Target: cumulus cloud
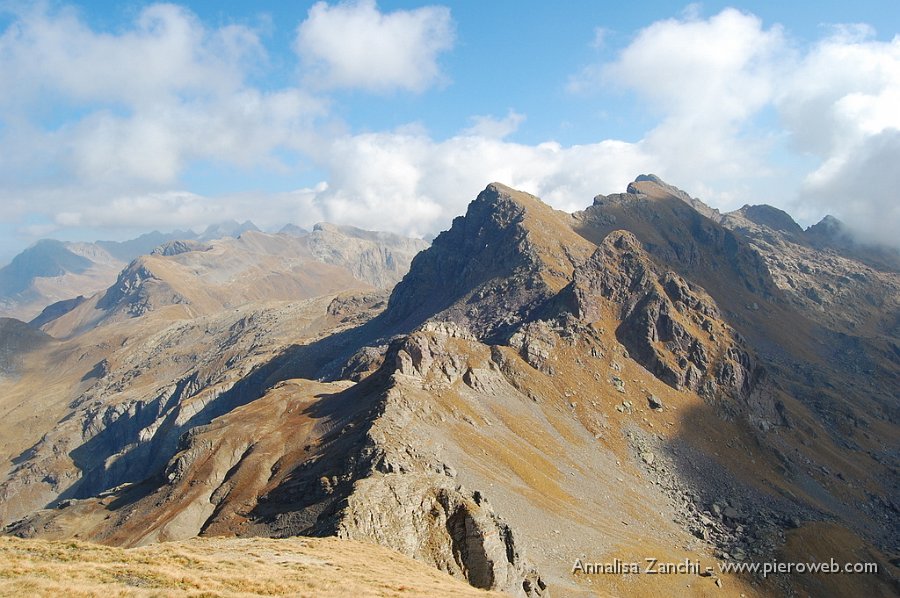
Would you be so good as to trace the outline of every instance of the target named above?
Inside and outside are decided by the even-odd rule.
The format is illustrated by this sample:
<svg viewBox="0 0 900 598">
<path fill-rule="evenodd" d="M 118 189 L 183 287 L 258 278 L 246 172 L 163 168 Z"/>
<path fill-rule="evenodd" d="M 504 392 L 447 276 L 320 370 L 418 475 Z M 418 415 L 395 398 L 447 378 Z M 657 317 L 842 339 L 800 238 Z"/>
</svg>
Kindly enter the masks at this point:
<svg viewBox="0 0 900 598">
<path fill-rule="evenodd" d="M 437 60 L 440 53 L 450 49 L 454 42 L 454 27 L 450 12 L 446 7 L 434 6 L 384 13 L 379 10 L 374 0 L 355 0 L 331 6 L 319 1 L 309 10 L 308 17 L 298 28 L 295 49 L 306 65 L 311 80 L 326 88 L 355 88 L 385 93 L 396 89 L 420 92 L 440 81 L 442 76 Z"/>
<path fill-rule="evenodd" d="M 116 195 L 99 202 L 91 199 L 91 192 L 39 191 L 41 205 L 63 207 L 77 205 L 78 209 L 66 209 L 53 217 L 51 228 L 43 227 L 41 233 L 85 224 L 110 230 L 142 228 L 197 228 L 218 220 L 251 218 L 261 227 L 279 227 L 288 221 L 307 227 L 321 221 L 344 223 L 370 229 L 387 230 L 419 237 L 444 229 L 490 181 L 498 181 L 532 193 L 560 209 L 571 211 L 586 208 L 596 193 L 623 190 L 635 173 L 651 170 L 652 162 L 636 145 L 618 141 L 565 147 L 553 142 L 533 146 L 508 142 L 499 138 L 467 134 L 437 142 L 421 130 L 407 127 L 397 131 L 341 136 L 319 146 L 314 156 L 328 180 L 312 187 L 281 193 L 240 193 L 211 198 L 183 191 L 146 192 Z"/>
<path fill-rule="evenodd" d="M 660 120 L 637 143 L 642 152 L 654 158 L 657 172 L 726 210 L 744 203 L 775 202 L 809 220 L 830 212 L 873 239 L 898 244 L 897 177 L 887 164 L 900 162 L 894 135 L 900 130 L 900 36 L 889 42 L 875 42 L 871 26 L 859 24 L 833 25 L 828 36 L 801 51 L 778 25 L 766 28 L 758 17 L 730 8 L 704 20 L 695 7 L 680 18 L 656 22 L 638 32 L 633 41 L 610 62 L 587 67 L 570 79 L 569 91 L 582 92 L 615 86 L 635 93 Z M 819 163 L 807 174 L 789 171 L 773 157 L 779 153 L 816 159 Z M 792 165 L 804 163 L 796 157 Z"/>
<path fill-rule="evenodd" d="M 499 119 L 492 116 L 475 116 L 471 118 L 473 124 L 462 132 L 462 135 L 473 136 L 480 136 L 492 138 L 502 139 L 515 132 L 525 120 L 526 116 L 509 109 L 507 116 Z"/>
<path fill-rule="evenodd" d="M 345 136 L 329 145 L 321 160 L 329 175 L 329 188 L 317 196 L 316 201 L 327 219 L 414 234 L 433 232 L 447 226 L 454 216 L 464 213 L 466 206 L 488 182 L 498 181 L 537 195 L 558 208 L 569 210 L 583 209 L 597 193 L 624 189 L 635 173 L 648 170 L 652 162 L 635 145 L 617 141 L 567 147 L 552 142 L 531 146 L 473 134 L 460 135 L 443 141 L 435 141 L 426 135 L 400 132 Z"/>
<path fill-rule="evenodd" d="M 793 77 L 786 82 L 776 104 L 797 149 L 818 157 L 821 163 L 805 177 L 797 202 L 800 209 L 808 212 L 825 209 L 841 218 L 864 239 L 897 245 L 900 226 L 900 172 L 895 166 L 900 163 L 900 54 L 900 36 L 884 43 L 871 39 L 872 31 L 866 27 L 838 28 L 833 36 L 817 44 L 802 61 Z"/>
<path fill-rule="evenodd" d="M 431 7 L 385 13 L 372 0 L 314 5 L 297 30 L 295 48 L 314 92 L 301 86 L 265 90 L 250 82 L 254 71 L 265 68 L 268 58 L 256 30 L 236 24 L 212 29 L 185 9 L 170 5 L 148 5 L 129 25 L 112 33 L 93 30 L 71 9 L 22 8 L 0 36 L 0 196 L 5 216 L 31 235 L 65 228 L 194 228 L 227 218 L 252 219 L 263 228 L 290 222 L 308 226 L 322 219 L 421 236 L 445 228 L 489 181 L 499 181 L 538 195 L 559 209 L 585 208 L 594 194 L 621 191 L 638 172 L 654 172 L 725 210 L 746 203 L 778 203 L 810 219 L 831 212 L 874 239 L 897 242 L 900 140 L 900 39 L 877 42 L 870 27 L 855 25 L 833 27 L 826 38 L 802 49 L 779 27 L 732 8 L 703 19 L 698 8 L 642 29 L 611 61 L 591 66 L 572 77 L 570 89 L 583 92 L 615 86 L 637 96 L 657 121 L 640 139 L 565 146 L 552 141 L 535 145 L 513 143 L 507 138 L 526 122 L 523 113 L 473 116 L 469 127 L 448 138 L 436 139 L 414 123 L 391 131 L 357 133 L 331 124 L 328 90 L 341 88 L 375 92 L 422 91 L 443 81 L 438 58 L 453 45 L 453 23 L 447 8 Z M 251 169 L 286 170 L 285 156 L 315 166 L 320 185 L 282 193 L 233 193 L 213 198 L 179 190 L 185 170 L 198 161 Z M 793 173 L 793 188 L 772 152 L 815 160 L 810 172 Z"/>
<path fill-rule="evenodd" d="M 131 189 L 136 185 L 171 186 L 192 160 L 210 159 L 247 167 L 272 164 L 277 150 L 301 148 L 314 120 L 324 112 L 324 101 L 298 89 L 262 91 L 246 84 L 249 71 L 265 61 L 265 52 L 254 30 L 234 24 L 209 30 L 188 10 L 163 3 L 144 8 L 126 30 L 112 34 L 91 30 L 73 9 L 63 7 L 53 13 L 42 3 L 15 13 L 13 22 L 0 36 L 0 125 L 0 172 L 9 180 L 72 180 L 91 185 L 109 184 L 113 189 Z M 62 122 L 47 121 L 47 114 L 64 115 Z"/>
<path fill-rule="evenodd" d="M 256 34 L 245 27 L 234 25 L 210 31 L 188 10 L 171 4 L 148 5 L 137 16 L 129 30 L 116 34 L 94 32 L 84 23 L 75 9 L 65 6 L 51 13 L 45 3 L 38 3 L 15 11 L 15 21 L 0 37 L 0 53 L 3 57 L 0 82 L 4 90 L 2 104 L 31 102 L 37 90 L 49 90 L 75 100 L 120 103 L 130 106 L 153 103 L 174 94 L 191 93 L 202 95 L 220 94 L 240 88 L 243 78 L 242 63 L 252 63 L 265 53 Z"/>
<path fill-rule="evenodd" d="M 659 21 L 640 31 L 629 45 L 611 62 L 591 67 L 572 79 L 570 89 L 581 90 L 599 86 L 616 87 L 634 92 L 660 120 L 640 141 L 643 151 L 656 157 L 658 174 L 673 177 L 689 189 L 711 191 L 719 203 L 728 202 L 728 195 L 713 190 L 718 181 L 734 188 L 766 171 L 767 138 L 749 134 L 753 117 L 773 100 L 779 69 L 787 51 L 785 36 L 779 26 L 765 28 L 758 17 L 732 9 L 727 9 L 708 19 L 700 19 L 695 10 L 686 11 L 684 18 Z"/>
</svg>

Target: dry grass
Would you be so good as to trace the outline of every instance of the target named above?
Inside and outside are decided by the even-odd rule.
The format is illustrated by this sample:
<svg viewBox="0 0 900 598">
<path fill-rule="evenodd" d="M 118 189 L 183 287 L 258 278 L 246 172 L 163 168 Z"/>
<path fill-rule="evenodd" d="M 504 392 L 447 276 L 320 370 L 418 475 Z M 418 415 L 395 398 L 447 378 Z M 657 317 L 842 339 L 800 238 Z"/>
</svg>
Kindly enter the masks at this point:
<svg viewBox="0 0 900 598">
<path fill-rule="evenodd" d="M 47 541 L 0 537 L 0 596 L 102 596 L 106 598 L 117 596 L 149 597 L 153 596 L 238 597 L 260 596 L 361 597 L 427 596 L 432 597 L 500 596 L 473 588 L 443 573 L 383 547 L 356 542 L 333 539 L 294 538 L 281 540 L 208 538 L 159 544 L 133 549 L 124 549 L 73 541 Z"/>
<path fill-rule="evenodd" d="M 788 535 L 786 544 L 782 548 L 781 560 L 785 562 L 812 562 L 829 563 L 832 559 L 842 566 L 846 563 L 878 563 L 878 574 L 797 574 L 792 578 L 803 594 L 825 598 L 849 596 L 863 596 L 874 598 L 897 596 L 900 589 L 897 576 L 898 568 L 889 563 L 885 555 L 868 545 L 852 532 L 837 524 L 826 522 L 814 522 L 792 531 Z"/>
</svg>

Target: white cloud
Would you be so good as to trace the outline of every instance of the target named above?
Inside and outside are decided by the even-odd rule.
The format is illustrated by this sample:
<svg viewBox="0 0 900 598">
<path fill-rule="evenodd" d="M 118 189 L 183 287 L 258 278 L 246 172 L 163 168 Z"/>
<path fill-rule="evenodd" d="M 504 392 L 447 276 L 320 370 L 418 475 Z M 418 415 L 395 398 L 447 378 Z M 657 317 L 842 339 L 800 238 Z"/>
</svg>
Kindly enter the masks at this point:
<svg viewBox="0 0 900 598">
<path fill-rule="evenodd" d="M 773 57 L 785 47 L 783 35 L 778 27 L 765 30 L 759 18 L 733 9 L 727 9 L 707 20 L 666 20 L 655 23 L 640 31 L 632 43 L 623 50 L 616 61 L 606 66 L 603 71 L 606 81 L 635 90 L 652 103 L 655 109 L 667 116 L 689 117 L 696 122 L 699 116 L 716 124 L 745 118 L 763 106 L 772 96 Z"/>
<path fill-rule="evenodd" d="M 51 13 L 43 2 L 15 12 L 16 21 L 0 36 L 0 54 L 4 57 L 0 71 L 0 85 L 5 90 L 1 103 L 30 102 L 37 90 L 51 90 L 68 98 L 85 102 L 122 103 L 128 106 L 153 104 L 174 94 L 191 93 L 206 96 L 233 91 L 241 86 L 243 78 L 242 64 L 257 61 L 264 51 L 255 33 L 244 27 L 233 25 L 210 31 L 188 10 L 171 4 L 154 4 L 143 9 L 137 16 L 131 28 L 118 34 L 98 33 L 89 28 L 74 9 L 65 6 Z"/>
<path fill-rule="evenodd" d="M 704 20 L 695 6 L 679 19 L 662 20 L 642 29 L 611 63 L 589 66 L 570 80 L 569 91 L 584 92 L 615 84 L 635 93 L 661 120 L 636 143 L 643 153 L 653 158 L 655 171 L 721 208 L 732 209 L 743 203 L 776 203 L 808 218 L 819 218 L 829 211 L 872 239 L 898 244 L 896 230 L 900 230 L 896 190 L 900 187 L 890 163 L 900 163 L 900 150 L 895 138 L 900 125 L 900 36 L 889 42 L 873 41 L 874 30 L 868 25 L 857 24 L 828 26 L 828 37 L 801 51 L 778 25 L 766 28 L 758 17 L 730 8 Z M 801 165 L 811 157 L 819 162 L 804 178 L 779 164 L 777 151 Z"/>
<path fill-rule="evenodd" d="M 782 203 L 814 218 L 830 211 L 873 238 L 889 241 L 899 227 L 896 196 L 900 158 L 900 40 L 877 42 L 866 25 L 832 27 L 827 38 L 801 51 L 778 26 L 767 27 L 756 17 L 730 8 L 704 20 L 695 6 L 680 18 L 657 22 L 640 31 L 611 63 L 594 65 L 572 78 L 570 88 L 584 91 L 615 84 L 636 94 L 659 120 L 634 142 L 607 140 L 567 147 L 554 142 L 526 145 L 506 140 L 526 119 L 512 109 L 504 116 L 474 116 L 469 127 L 445 140 L 431 138 L 424 124 L 414 122 L 391 131 L 356 134 L 329 120 L 329 98 L 295 87 L 264 91 L 248 81 L 268 60 L 256 31 L 238 25 L 210 29 L 185 9 L 170 5 L 149 5 L 130 24 L 112 34 L 94 31 L 70 9 L 51 11 L 42 6 L 19 11 L 0 37 L 0 197 L 6 219 L 29 224 L 26 232 L 36 234 L 67 227 L 191 229 L 228 218 L 251 219 L 264 228 L 291 221 L 306 227 L 322 219 L 411 234 L 431 233 L 447 226 L 487 183 L 495 180 L 534 193 L 561 210 L 584 209 L 594 194 L 621 191 L 638 172 L 653 172 L 726 210 L 747 202 Z M 372 0 L 331 5 L 316 3 L 297 31 L 296 49 L 319 88 L 419 92 L 442 81 L 438 57 L 454 43 L 450 11 L 436 6 L 383 14 Z M 197 161 L 280 171 L 284 153 L 314 162 L 327 183 L 286 193 L 232 194 L 211 198 L 178 190 L 184 170 Z M 773 157 L 772 150 L 816 160 L 809 172 L 788 178 Z M 48 124 L 41 118 L 61 106 L 62 121 Z"/>
<path fill-rule="evenodd" d="M 324 2 L 318 2 L 309 10 L 308 17 L 298 28 L 295 49 L 306 65 L 312 80 L 325 88 L 356 88 L 378 92 L 385 92 L 397 89 L 420 92 L 440 81 L 442 76 L 437 60 L 439 54 L 451 48 L 454 42 L 454 27 L 450 12 L 446 7 L 432 6 L 386 13 L 380 12 L 374 0 L 355 0 L 330 6 Z"/>
<path fill-rule="evenodd" d="M 525 115 L 509 110 L 507 116 L 500 119 L 490 116 L 476 116 L 471 118 L 473 125 L 460 133 L 465 136 L 481 136 L 491 138 L 502 139 L 515 132 L 526 118 Z"/>
<path fill-rule="evenodd" d="M 611 141 L 565 148 L 554 142 L 531 146 L 475 135 L 462 135 L 437 142 L 423 134 L 408 134 L 395 132 L 347 136 L 330 145 L 320 159 L 329 174 L 329 188 L 314 200 L 328 220 L 412 234 L 421 234 L 445 228 L 455 216 L 464 213 L 467 205 L 488 182 L 498 181 L 537 195 L 555 207 L 568 210 L 584 209 L 596 193 L 624 188 L 636 173 L 648 169 L 652 162 L 633 144 Z"/>
<path fill-rule="evenodd" d="M 660 21 L 640 31 L 614 62 L 605 65 L 598 71 L 604 82 L 636 91 L 662 119 L 641 141 L 643 150 L 657 157 L 659 174 L 671 175 L 691 189 L 720 182 L 733 187 L 766 171 L 767 138 L 747 134 L 753 117 L 772 101 L 779 65 L 787 53 L 784 35 L 779 27 L 765 28 L 757 17 L 732 9 L 727 9 L 704 21 L 689 10 L 686 18 Z"/>
<path fill-rule="evenodd" d="M 53 219 L 52 225 L 44 225 L 49 231 L 81 226 L 112 231 L 125 230 L 141 230 L 204 229 L 207 225 L 230 219 L 239 220 L 252 219 L 254 223 L 265 229 L 279 228 L 290 221 L 308 226 L 325 219 L 321 207 L 316 204 L 316 198 L 328 188 L 324 183 L 314 187 L 279 193 L 238 193 L 217 197 L 208 197 L 185 191 L 172 191 L 124 194 L 98 202 L 84 202 L 75 210 L 58 213 Z"/>
<path fill-rule="evenodd" d="M 13 22 L 0 37 L 0 126 L 0 175 L 9 180 L 62 181 L 96 187 L 106 185 L 113 191 L 170 187 L 193 160 L 213 160 L 245 167 L 277 165 L 277 150 L 299 150 L 311 135 L 313 121 L 325 112 L 325 102 L 297 88 L 263 92 L 245 83 L 250 71 L 265 64 L 266 54 L 254 30 L 236 24 L 210 30 L 186 9 L 167 4 L 150 5 L 141 11 L 129 28 L 113 34 L 91 30 L 71 7 L 52 12 L 41 4 L 15 13 Z M 47 114 L 64 115 L 61 123 L 43 122 Z"/>
<path fill-rule="evenodd" d="M 900 76 L 900 36 L 888 42 L 871 40 L 872 30 L 855 27 L 849 35 L 845 29 L 838 29 L 835 35 L 817 44 L 800 63 L 794 76 L 786 82 L 776 104 L 798 150 L 810 153 L 821 160 L 820 165 L 806 176 L 797 201 L 798 208 L 805 211 L 826 210 L 842 219 L 863 238 L 896 245 L 900 244 L 897 232 L 900 228 L 900 173 L 896 166 L 900 161 Z"/>
</svg>

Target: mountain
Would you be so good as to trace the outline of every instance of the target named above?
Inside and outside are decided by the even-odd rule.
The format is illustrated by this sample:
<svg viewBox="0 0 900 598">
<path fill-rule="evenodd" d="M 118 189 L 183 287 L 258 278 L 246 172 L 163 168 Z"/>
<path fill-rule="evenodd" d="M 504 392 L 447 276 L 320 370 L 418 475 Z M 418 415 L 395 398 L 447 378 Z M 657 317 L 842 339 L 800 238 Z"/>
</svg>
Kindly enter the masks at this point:
<svg viewBox="0 0 900 598">
<path fill-rule="evenodd" d="M 199 236 L 191 231 L 174 231 L 166 234 L 155 231 L 127 241 L 98 241 L 93 243 L 65 242 L 48 239 L 39 241 L 14 258 L 10 264 L 0 269 L 0 314 L 27 320 L 35 318 L 46 308 L 57 302 L 66 302 L 77 296 L 89 296 L 111 285 L 123 267 L 138 256 L 150 254 L 157 247 L 177 240 L 194 241 Z M 246 230 L 256 229 L 251 222 L 242 224 L 226 222 L 210 228 L 201 236 L 204 240 L 237 235 Z M 50 312 L 60 310 L 59 305 Z"/>
<path fill-rule="evenodd" d="M 325 223 L 317 223 L 311 233 L 300 236 L 315 257 L 325 263 L 348 267 L 356 278 L 363 280 L 376 287 L 388 289 L 394 286 L 408 270 L 410 262 L 416 254 L 428 247 L 428 243 L 418 239 L 407 238 L 393 233 L 365 230 L 350 226 Z"/>
<path fill-rule="evenodd" d="M 90 267 L 91 261 L 86 258 L 71 251 L 61 242 L 48 239 L 38 242 L 14 258 L 10 264 L 0 270 L 0 284 L 4 294 L 11 294 L 20 293 L 28 288 L 32 278 L 37 277 L 50 277 L 59 276 L 67 272 L 78 274 L 82 273 Z"/>
<path fill-rule="evenodd" d="M 239 244 L 313 258 L 321 267 L 343 268 L 355 282 L 365 272 L 383 273 L 392 260 L 369 245 L 382 237 L 323 227 L 302 238 L 251 232 L 207 250 L 152 256 L 129 269 L 96 303 L 108 317 L 67 336 L 55 328 L 87 303 L 43 328 L 62 340 L 35 350 L 17 379 L 0 383 L 0 430 L 8 471 L 0 486 L 0 520 L 13 535 L 49 539 L 79 538 L 124 547 L 205 536 L 269 537 L 330 536 L 385 545 L 476 586 L 519 596 L 621 594 L 678 595 L 725 592 L 749 595 L 895 595 L 898 590 L 898 467 L 900 352 L 890 298 L 898 273 L 869 269 L 858 286 L 835 279 L 854 259 L 833 249 L 818 249 L 775 208 L 761 207 L 723 216 L 652 175 L 643 175 L 622 193 L 598 197 L 574 215 L 554 210 L 535 197 L 494 182 L 429 247 L 416 255 L 392 291 L 318 289 L 304 299 L 270 300 L 278 288 L 300 293 L 288 272 L 245 266 Z M 825 562 L 877 562 L 877 575 L 780 574 L 763 578 L 723 572 L 720 565 L 744 562 Z M 711 575 L 590 575 L 576 564 L 646 563 L 648 555 L 662 563 L 699 562 Z M 804 288 L 830 299 L 828 314 L 816 308 Z M 856 308 L 877 291 L 885 302 L 858 313 Z M 328 252 L 307 237 L 339 235 Z M 806 276 L 791 286 L 785 276 L 795 268 Z"/>
<path fill-rule="evenodd" d="M 101 325 L 141 316 L 150 311 L 159 311 L 170 319 L 193 318 L 234 308 L 254 302 L 298 300 L 329 294 L 345 289 L 390 288 L 405 272 L 414 254 L 426 246 L 423 242 L 385 233 L 378 235 L 355 229 L 344 232 L 330 225 L 319 225 L 318 229 L 304 237 L 246 231 L 237 238 L 225 238 L 208 243 L 197 241 L 174 241 L 160 246 L 149 255 L 140 256 L 123 269 L 110 287 L 51 320 L 42 322 L 43 328 L 56 337 L 68 337 Z"/>
<path fill-rule="evenodd" d="M 839 220 L 827 215 L 820 223 L 803 230 L 787 213 L 767 205 L 748 206 L 721 216 L 720 223 L 739 234 L 763 259 L 775 283 L 789 301 L 807 316 L 838 335 L 850 335 L 873 339 L 880 337 L 888 343 L 900 336 L 900 287 L 897 282 L 900 271 L 900 251 L 887 247 L 862 245 L 854 241 Z"/>
<path fill-rule="evenodd" d="M 98 241 L 94 244 L 103 249 L 117 260 L 127 263 L 138 256 L 150 253 L 157 247 L 165 243 L 178 240 L 191 240 L 197 235 L 189 230 L 182 231 L 177 230 L 169 233 L 162 233 L 158 231 L 143 234 L 134 239 L 120 242 L 112 241 Z"/>
<path fill-rule="evenodd" d="M 196 240 L 203 241 L 208 241 L 228 237 L 236 238 L 246 232 L 262 232 L 252 222 L 248 220 L 242 223 L 233 220 L 230 220 L 210 225 L 200 235 L 196 236 Z"/>
<path fill-rule="evenodd" d="M 100 283 L 108 273 L 107 263 L 96 262 L 83 255 L 77 248 L 72 248 L 62 242 L 51 240 L 41 240 L 18 255 L 6 266 L 0 269 L 0 314 L 28 319 L 32 318 L 45 306 L 55 301 L 77 295 L 77 289 L 94 286 Z"/>
<path fill-rule="evenodd" d="M 0 375 L 14 375 L 19 368 L 24 357 L 32 351 L 53 341 L 51 337 L 21 321 L 9 318 L 0 318 Z"/>
<path fill-rule="evenodd" d="M 285 234 L 295 236 L 303 236 L 310 233 L 309 231 L 301 227 L 297 226 L 293 224 L 287 224 L 279 230 L 279 234 Z"/>
<path fill-rule="evenodd" d="M 169 256 L 212 249 L 211 242 L 222 239 L 236 239 L 247 233 L 262 234 L 252 222 L 225 221 L 208 227 L 199 235 L 191 231 L 153 232 L 125 242 L 99 241 L 92 243 L 77 243 L 43 240 L 26 250 L 0 271 L 0 314 L 34 321 L 40 326 L 74 308 L 78 297 L 88 297 L 112 285 L 126 266 L 136 258 L 156 255 Z M 318 223 L 311 233 L 293 225 L 287 225 L 278 233 L 285 237 L 306 239 L 301 243 L 287 242 L 306 251 L 305 259 L 311 257 L 319 262 L 351 268 L 353 276 L 374 286 L 387 288 L 399 280 L 413 255 L 428 246 L 426 242 L 389 233 L 366 231 L 352 227 Z"/>
</svg>

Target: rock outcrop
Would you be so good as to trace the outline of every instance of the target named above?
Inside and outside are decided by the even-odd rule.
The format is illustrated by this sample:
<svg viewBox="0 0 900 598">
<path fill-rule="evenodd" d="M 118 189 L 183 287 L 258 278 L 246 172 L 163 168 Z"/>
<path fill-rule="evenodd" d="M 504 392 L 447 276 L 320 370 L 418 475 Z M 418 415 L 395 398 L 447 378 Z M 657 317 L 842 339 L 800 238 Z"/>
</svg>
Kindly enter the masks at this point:
<svg viewBox="0 0 900 598">
<path fill-rule="evenodd" d="M 358 483 L 345 508 L 337 532 L 339 537 L 370 541 L 389 546 L 461 579 L 478 588 L 502 590 L 514 596 L 546 596 L 546 587 L 535 569 L 523 560 L 509 526 L 499 518 L 480 493 L 469 493 L 446 477 L 435 474 L 428 476 L 413 476 L 396 473 L 388 473 L 368 478 Z"/>
<path fill-rule="evenodd" d="M 590 245 L 571 231 L 571 216 L 554 210 L 533 196 L 494 183 L 488 186 L 470 205 L 466 215 L 455 219 L 451 228 L 437 236 L 429 250 L 418 255 L 413 261 L 410 272 L 394 289 L 384 318 L 392 330 L 408 332 L 429 319 L 452 321 L 484 340 L 508 338 L 517 326 L 529 320 L 568 282 L 575 265 L 590 255 Z"/>
<path fill-rule="evenodd" d="M 576 269 L 571 289 L 575 312 L 579 318 L 589 321 L 600 319 L 605 306 L 602 300 L 611 303 L 621 322 L 616 331 L 617 337 L 628 350 L 629 354 L 660 379 L 677 389 L 687 388 L 709 398 L 725 394 L 744 399 L 751 391 L 756 378 L 760 376 L 748 351 L 736 341 L 734 331 L 722 322 L 722 317 L 711 297 L 673 272 L 660 273 L 634 236 L 627 232 L 614 232 L 606 237 L 600 247 L 583 266 Z"/>
<path fill-rule="evenodd" d="M 173 240 L 160 245 L 151 251 L 151 255 L 155 255 L 172 256 L 192 251 L 207 251 L 213 248 L 209 245 L 200 241 L 190 240 Z"/>
</svg>

